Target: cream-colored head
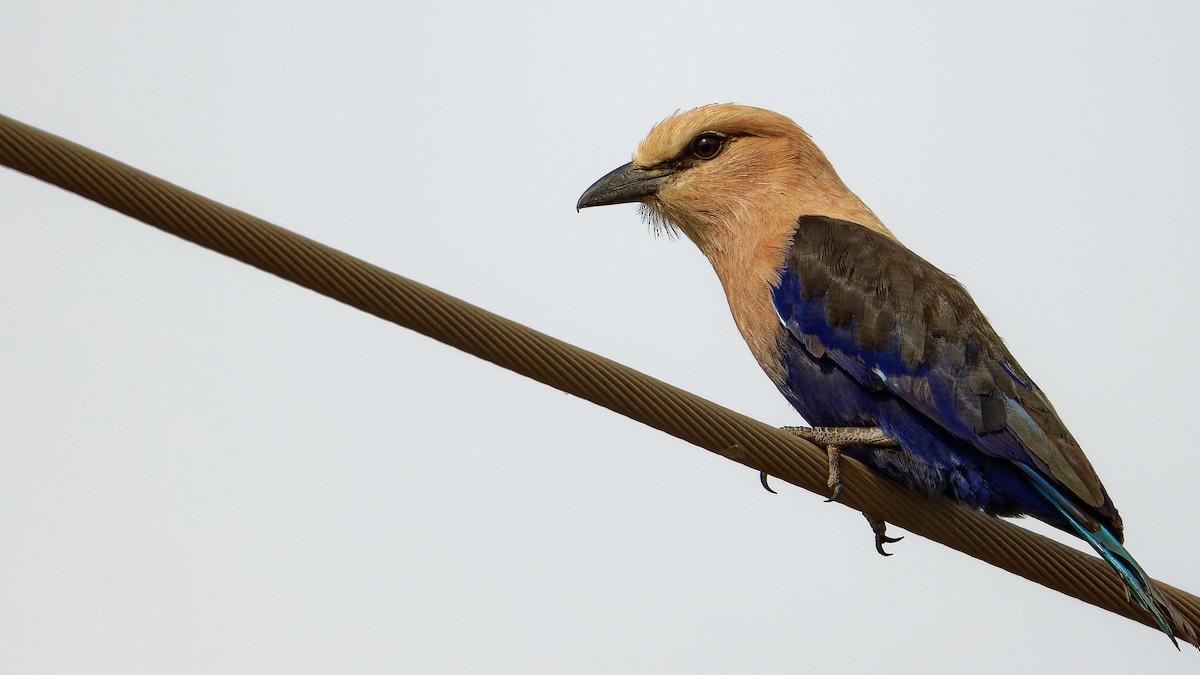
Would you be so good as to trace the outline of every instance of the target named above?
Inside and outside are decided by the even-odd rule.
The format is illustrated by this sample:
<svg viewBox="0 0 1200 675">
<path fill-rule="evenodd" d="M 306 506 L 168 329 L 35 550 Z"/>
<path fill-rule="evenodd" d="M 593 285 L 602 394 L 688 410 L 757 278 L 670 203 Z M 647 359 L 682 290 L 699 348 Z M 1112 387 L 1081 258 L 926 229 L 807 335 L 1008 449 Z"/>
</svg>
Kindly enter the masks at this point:
<svg viewBox="0 0 1200 675">
<path fill-rule="evenodd" d="M 769 290 L 776 282 L 800 216 L 815 215 L 847 220 L 891 237 L 891 232 L 842 182 L 822 152 L 802 129 L 785 116 L 763 109 L 732 104 L 715 104 L 672 115 L 654 127 L 633 155 L 633 161 L 614 170 L 591 186 L 580 198 L 577 208 L 640 201 L 652 219 L 677 227 L 689 237 L 709 259 L 724 287 L 735 322 L 761 365 L 778 384 L 782 375 L 776 354 L 780 328 Z"/>
<path fill-rule="evenodd" d="M 893 236 L 864 203 L 845 186 L 819 148 L 802 129 L 786 117 L 765 109 L 733 104 L 714 104 L 675 114 L 656 125 L 638 147 L 625 173 L 638 173 L 640 180 L 632 181 L 640 188 L 599 195 L 597 188 L 612 187 L 613 179 L 620 179 L 615 171 L 590 189 L 579 202 L 583 206 L 630 201 L 641 201 L 651 216 L 680 229 L 709 256 L 737 240 L 794 228 L 795 219 L 804 215 L 822 215 L 851 221 L 887 235 Z M 624 187 L 631 187 L 627 176 Z"/>
</svg>

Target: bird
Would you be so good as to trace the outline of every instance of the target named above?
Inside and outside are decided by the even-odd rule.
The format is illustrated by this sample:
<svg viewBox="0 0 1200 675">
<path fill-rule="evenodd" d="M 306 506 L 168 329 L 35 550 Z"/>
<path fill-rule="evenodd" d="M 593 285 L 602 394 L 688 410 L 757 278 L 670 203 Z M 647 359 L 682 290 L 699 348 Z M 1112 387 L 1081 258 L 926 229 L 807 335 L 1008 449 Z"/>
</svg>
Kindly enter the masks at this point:
<svg viewBox="0 0 1200 675">
<path fill-rule="evenodd" d="M 1129 594 L 1178 648 L 1176 629 L 1196 645 L 1196 632 L 1124 547 L 1123 521 L 1094 468 L 1043 392 L 1020 366 L 963 285 L 906 247 L 843 181 L 810 136 L 788 117 L 770 110 L 722 102 L 674 113 L 653 127 L 627 162 L 596 181 L 579 198 L 576 209 L 636 202 L 655 232 L 683 233 L 710 262 L 722 286 L 736 327 L 766 375 L 811 427 L 784 427 L 827 450 L 832 501 L 841 491 L 839 460 L 844 455 L 921 494 L 956 501 L 995 516 L 1031 516 L 1085 540 L 1122 580 Z M 884 520 L 867 513 L 878 552 L 899 539 L 888 537 Z"/>
</svg>

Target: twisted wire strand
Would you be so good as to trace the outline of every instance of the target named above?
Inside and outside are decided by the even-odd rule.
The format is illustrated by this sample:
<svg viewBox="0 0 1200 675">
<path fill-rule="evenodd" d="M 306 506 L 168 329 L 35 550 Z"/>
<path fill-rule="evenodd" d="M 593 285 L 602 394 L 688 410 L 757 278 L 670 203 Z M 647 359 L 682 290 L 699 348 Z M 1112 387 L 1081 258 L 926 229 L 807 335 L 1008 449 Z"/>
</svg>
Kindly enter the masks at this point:
<svg viewBox="0 0 1200 675">
<path fill-rule="evenodd" d="M 561 341 L 245 213 L 193 193 L 72 142 L 0 115 L 0 163 L 75 193 L 162 230 L 556 388 L 585 399 L 725 457 L 823 496 L 828 490 L 826 452 L 808 442 L 610 360 Z M 1152 627 L 1152 619 L 1126 598 L 1123 585 L 1102 560 L 1007 522 L 949 502 L 925 498 L 893 485 L 852 460 L 842 459 L 843 490 L 838 503 L 885 518 L 888 522 L 1052 589 Z M 1200 626 L 1200 598 L 1159 581 L 1155 583 L 1191 624 Z"/>
</svg>

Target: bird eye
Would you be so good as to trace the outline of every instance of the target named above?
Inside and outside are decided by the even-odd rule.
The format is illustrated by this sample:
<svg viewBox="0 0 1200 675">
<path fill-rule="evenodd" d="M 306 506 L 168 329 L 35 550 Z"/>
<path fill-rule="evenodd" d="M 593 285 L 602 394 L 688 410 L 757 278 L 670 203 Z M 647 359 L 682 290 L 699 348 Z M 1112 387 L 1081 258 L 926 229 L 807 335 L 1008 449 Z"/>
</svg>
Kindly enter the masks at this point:
<svg viewBox="0 0 1200 675">
<path fill-rule="evenodd" d="M 705 160 L 709 160 L 717 156 L 721 150 L 725 140 L 723 136 L 712 132 L 706 132 L 695 137 L 691 143 L 690 149 L 692 154 L 698 159 Z"/>
</svg>

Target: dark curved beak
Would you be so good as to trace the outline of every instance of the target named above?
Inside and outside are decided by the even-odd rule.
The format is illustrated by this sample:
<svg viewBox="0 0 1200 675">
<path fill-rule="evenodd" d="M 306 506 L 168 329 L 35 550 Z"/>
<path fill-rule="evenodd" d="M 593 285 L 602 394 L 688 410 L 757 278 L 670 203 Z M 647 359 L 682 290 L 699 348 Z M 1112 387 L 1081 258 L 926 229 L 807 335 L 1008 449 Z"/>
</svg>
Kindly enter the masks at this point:
<svg viewBox="0 0 1200 675">
<path fill-rule="evenodd" d="M 582 194 L 577 203 L 577 211 L 583 208 L 641 201 L 646 197 L 655 193 L 676 170 L 671 168 L 647 169 L 630 162 L 612 171 L 597 181 Z"/>
</svg>

